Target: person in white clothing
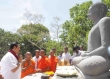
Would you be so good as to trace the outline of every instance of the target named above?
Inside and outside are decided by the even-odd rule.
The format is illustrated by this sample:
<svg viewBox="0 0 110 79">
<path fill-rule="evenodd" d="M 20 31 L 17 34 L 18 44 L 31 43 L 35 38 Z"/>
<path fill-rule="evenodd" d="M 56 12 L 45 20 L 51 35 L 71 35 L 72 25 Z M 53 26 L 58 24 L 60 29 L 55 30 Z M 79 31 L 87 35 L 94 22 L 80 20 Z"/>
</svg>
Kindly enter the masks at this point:
<svg viewBox="0 0 110 79">
<path fill-rule="evenodd" d="M 80 52 L 81 54 L 86 52 L 88 51 L 84 51 L 83 46 L 80 46 L 79 52 Z"/>
<path fill-rule="evenodd" d="M 58 60 L 61 60 L 62 58 L 63 51 L 60 51 L 60 53 L 58 57 Z"/>
<path fill-rule="evenodd" d="M 72 58 L 76 57 L 81 55 L 81 53 L 78 48 L 79 47 L 73 47 L 73 54 Z"/>
<path fill-rule="evenodd" d="M 18 55 L 20 50 L 20 46 L 18 42 L 12 42 L 10 46 L 10 49 L 6 54 L 1 60 L 1 73 L 4 78 L 5 79 L 21 79 L 21 69 L 22 55 Z"/>
<path fill-rule="evenodd" d="M 40 54 L 40 50 L 35 50 L 35 56 L 32 58 L 35 62 L 35 69 L 37 69 L 38 61 L 40 59 L 39 52 Z"/>
<path fill-rule="evenodd" d="M 69 63 L 71 60 L 71 56 L 69 52 L 68 54 L 68 47 L 65 47 L 64 49 L 64 53 L 62 55 L 62 59 L 64 59 L 68 61 Z"/>
</svg>

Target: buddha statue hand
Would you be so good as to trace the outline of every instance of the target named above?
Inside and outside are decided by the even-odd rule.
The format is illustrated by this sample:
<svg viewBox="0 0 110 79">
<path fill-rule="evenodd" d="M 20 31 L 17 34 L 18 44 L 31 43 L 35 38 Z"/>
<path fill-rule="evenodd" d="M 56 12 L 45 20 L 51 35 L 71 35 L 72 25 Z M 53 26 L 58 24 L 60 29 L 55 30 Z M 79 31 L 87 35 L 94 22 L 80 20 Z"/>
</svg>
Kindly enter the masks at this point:
<svg viewBox="0 0 110 79">
<path fill-rule="evenodd" d="M 81 57 L 89 57 L 91 55 L 87 52 L 83 53 L 82 52 Z"/>
</svg>

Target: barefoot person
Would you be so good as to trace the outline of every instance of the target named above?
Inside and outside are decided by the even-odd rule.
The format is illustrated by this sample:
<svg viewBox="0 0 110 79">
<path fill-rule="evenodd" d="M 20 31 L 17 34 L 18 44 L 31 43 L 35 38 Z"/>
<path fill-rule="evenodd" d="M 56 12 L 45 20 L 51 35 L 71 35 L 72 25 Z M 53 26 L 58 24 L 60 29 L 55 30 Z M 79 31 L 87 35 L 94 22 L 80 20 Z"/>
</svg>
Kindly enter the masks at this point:
<svg viewBox="0 0 110 79">
<path fill-rule="evenodd" d="M 89 19 L 91 19 L 94 23 L 94 25 L 91 30 L 88 37 L 88 53 L 84 53 L 80 56 L 82 57 L 77 57 L 73 59 L 72 63 L 78 67 L 83 73 L 85 75 L 85 79 L 109 79 L 108 77 L 110 74 L 109 70 L 110 68 L 110 60 L 109 56 L 110 56 L 107 51 L 107 50 L 110 45 L 110 17 L 106 17 L 107 11 L 107 7 L 104 3 L 100 2 L 98 2 L 94 4 L 89 8 L 88 15 Z"/>
<path fill-rule="evenodd" d="M 18 56 L 20 50 L 20 46 L 18 42 L 12 42 L 10 46 L 10 49 L 6 54 L 1 60 L 1 73 L 4 78 L 5 79 L 20 79 L 21 77 L 21 66 L 22 56 L 20 56 L 22 55 Z"/>
<path fill-rule="evenodd" d="M 26 57 L 23 61 L 22 64 L 22 71 L 21 78 L 22 78 L 28 75 L 32 74 L 36 72 L 35 67 L 35 63 L 32 59 L 32 56 L 30 52 L 26 52 L 25 58 Z"/>
</svg>

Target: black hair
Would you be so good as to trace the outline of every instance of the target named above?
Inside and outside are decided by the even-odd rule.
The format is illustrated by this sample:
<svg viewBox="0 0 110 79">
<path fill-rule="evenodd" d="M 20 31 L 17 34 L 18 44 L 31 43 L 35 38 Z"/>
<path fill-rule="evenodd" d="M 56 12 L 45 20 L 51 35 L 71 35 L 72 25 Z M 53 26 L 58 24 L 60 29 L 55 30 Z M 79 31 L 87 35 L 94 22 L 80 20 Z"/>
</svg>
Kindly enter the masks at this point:
<svg viewBox="0 0 110 79">
<path fill-rule="evenodd" d="M 16 42 L 12 42 L 10 45 L 10 50 L 14 48 L 15 47 L 13 46 L 18 47 L 18 44 L 20 43 Z"/>
<path fill-rule="evenodd" d="M 78 46 L 75 47 L 77 48 L 75 49 L 80 50 L 80 47 Z"/>
<path fill-rule="evenodd" d="M 66 49 L 68 50 L 68 47 L 63 48 Z"/>
<path fill-rule="evenodd" d="M 74 47 L 73 46 L 73 51 L 78 50 L 80 50 L 80 47 L 78 46 Z"/>
<path fill-rule="evenodd" d="M 73 47 L 73 51 L 76 51 L 78 49 L 75 47 Z"/>
</svg>

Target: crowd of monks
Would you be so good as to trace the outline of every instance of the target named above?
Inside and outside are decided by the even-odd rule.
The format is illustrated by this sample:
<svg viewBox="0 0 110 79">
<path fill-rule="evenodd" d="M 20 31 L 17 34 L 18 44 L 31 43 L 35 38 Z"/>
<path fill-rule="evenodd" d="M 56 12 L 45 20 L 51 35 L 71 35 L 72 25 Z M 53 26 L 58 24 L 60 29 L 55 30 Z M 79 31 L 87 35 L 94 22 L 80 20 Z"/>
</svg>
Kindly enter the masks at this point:
<svg viewBox="0 0 110 79">
<path fill-rule="evenodd" d="M 35 50 L 35 55 L 33 58 L 32 55 L 30 52 L 26 52 L 24 60 L 22 62 L 22 71 L 21 78 L 22 78 L 30 74 L 39 73 L 46 72 L 47 71 L 51 71 L 55 72 L 56 71 L 56 67 L 57 65 L 58 59 L 55 55 L 56 51 L 56 49 L 52 49 L 50 52 L 50 55 L 48 56 L 46 56 L 46 54 L 44 50 Z"/>
</svg>

